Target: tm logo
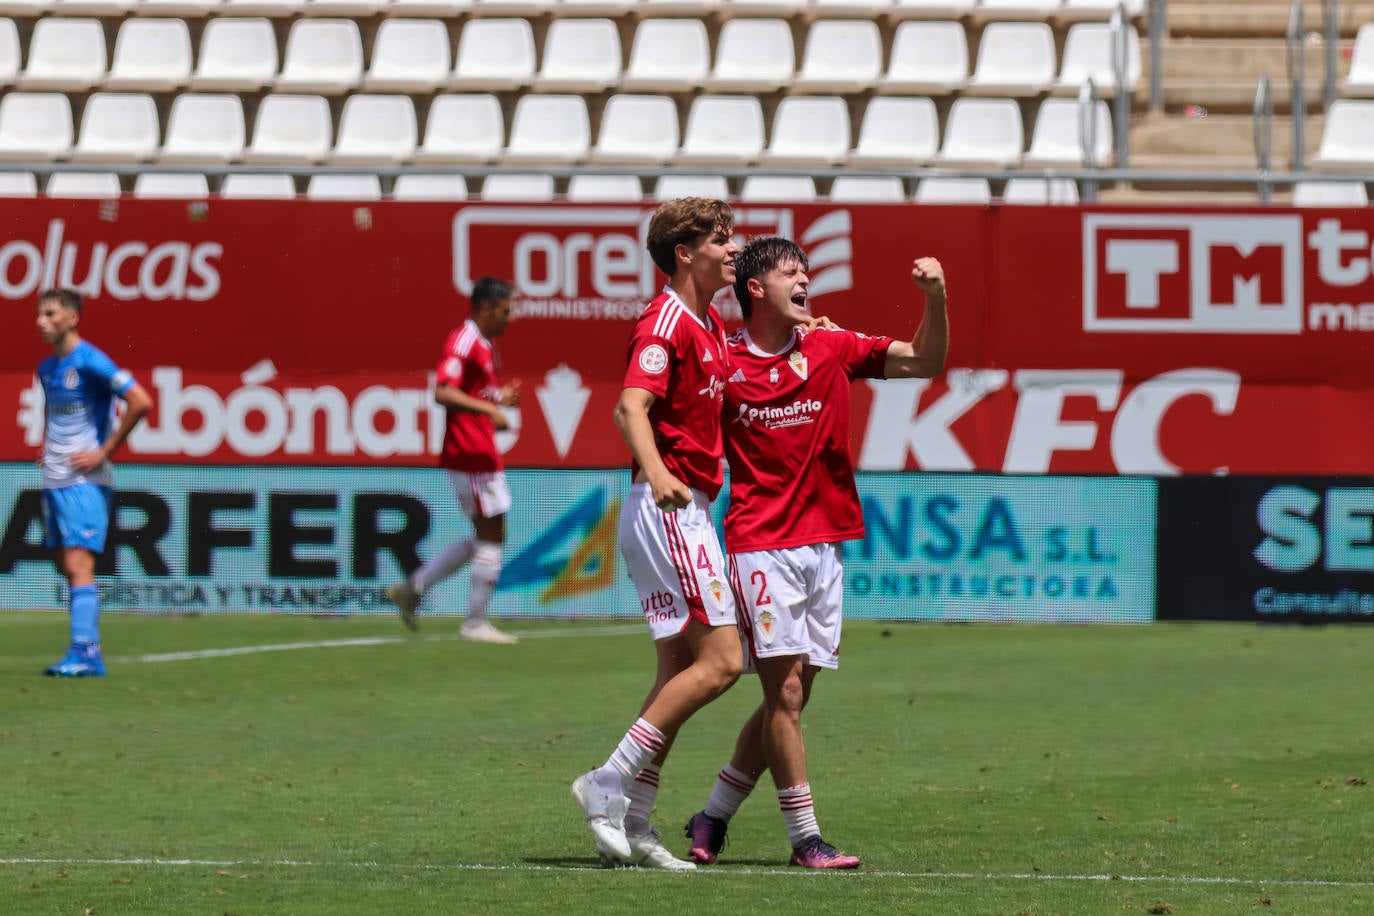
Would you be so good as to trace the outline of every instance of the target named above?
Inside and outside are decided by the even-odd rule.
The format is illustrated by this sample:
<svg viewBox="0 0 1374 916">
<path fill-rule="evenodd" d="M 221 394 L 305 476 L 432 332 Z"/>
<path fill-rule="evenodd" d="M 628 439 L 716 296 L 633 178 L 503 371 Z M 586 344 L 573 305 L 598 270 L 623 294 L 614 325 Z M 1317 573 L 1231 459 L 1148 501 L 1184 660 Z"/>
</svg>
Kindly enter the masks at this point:
<svg viewBox="0 0 1374 916">
<path fill-rule="evenodd" d="M 1083 218 L 1083 328 L 1088 331 L 1131 331 L 1192 333 L 1301 333 L 1303 320 L 1303 230 L 1300 216 L 1227 216 L 1088 214 Z"/>
</svg>

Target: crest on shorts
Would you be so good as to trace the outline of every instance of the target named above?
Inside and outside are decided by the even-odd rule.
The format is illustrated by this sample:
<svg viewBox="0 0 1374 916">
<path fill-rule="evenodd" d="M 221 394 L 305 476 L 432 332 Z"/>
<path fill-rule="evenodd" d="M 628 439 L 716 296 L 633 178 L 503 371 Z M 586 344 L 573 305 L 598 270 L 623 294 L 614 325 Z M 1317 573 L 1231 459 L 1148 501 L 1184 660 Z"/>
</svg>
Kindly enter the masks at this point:
<svg viewBox="0 0 1374 916">
<path fill-rule="evenodd" d="M 723 604 L 724 587 L 723 583 L 718 579 L 713 578 L 709 584 L 708 589 L 718 605 Z"/>
<path fill-rule="evenodd" d="M 640 368 L 647 373 L 656 374 L 661 373 L 668 366 L 668 356 L 664 347 L 658 344 L 652 344 L 642 349 L 638 360 Z"/>
<path fill-rule="evenodd" d="M 761 635 L 762 642 L 766 645 L 771 645 L 774 635 L 775 626 L 777 618 L 771 612 L 764 610 L 758 614 L 757 620 L 758 624 L 757 630 Z"/>
<path fill-rule="evenodd" d="M 790 367 L 802 380 L 806 380 L 808 375 L 808 358 L 799 351 L 794 351 L 789 357 L 788 362 Z"/>
</svg>

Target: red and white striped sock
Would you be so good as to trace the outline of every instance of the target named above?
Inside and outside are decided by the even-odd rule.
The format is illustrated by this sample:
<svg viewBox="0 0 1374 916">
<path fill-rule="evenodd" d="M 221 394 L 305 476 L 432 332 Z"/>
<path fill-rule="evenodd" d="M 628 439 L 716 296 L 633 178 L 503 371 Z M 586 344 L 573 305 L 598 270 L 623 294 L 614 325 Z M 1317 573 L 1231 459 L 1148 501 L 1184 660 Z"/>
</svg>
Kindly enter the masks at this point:
<svg viewBox="0 0 1374 916">
<path fill-rule="evenodd" d="M 756 780 L 727 763 L 720 771 L 705 809 L 706 815 L 728 822 L 738 810 L 755 786 Z"/>
<path fill-rule="evenodd" d="M 622 793 L 626 790 L 635 776 L 657 756 L 664 746 L 665 740 L 663 733 L 643 718 L 638 718 L 627 732 L 601 770 L 604 776 L 608 769 L 619 775 Z"/>
<path fill-rule="evenodd" d="M 819 834 L 809 782 L 801 785 L 778 789 L 777 794 L 780 808 L 784 816 L 791 843 L 795 847 L 806 837 Z"/>
<path fill-rule="evenodd" d="M 650 829 L 650 819 L 659 786 L 660 776 L 660 767 L 650 764 L 641 769 L 625 791 L 630 803 L 625 818 L 625 826 L 627 833 L 637 836 L 647 834 Z"/>
</svg>

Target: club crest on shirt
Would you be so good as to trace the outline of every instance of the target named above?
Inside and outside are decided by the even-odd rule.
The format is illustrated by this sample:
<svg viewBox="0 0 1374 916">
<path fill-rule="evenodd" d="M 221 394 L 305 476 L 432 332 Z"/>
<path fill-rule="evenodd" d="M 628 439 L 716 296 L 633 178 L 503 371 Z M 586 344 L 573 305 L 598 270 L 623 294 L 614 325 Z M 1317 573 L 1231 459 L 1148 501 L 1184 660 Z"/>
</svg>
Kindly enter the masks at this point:
<svg viewBox="0 0 1374 916">
<path fill-rule="evenodd" d="M 775 367 L 770 369 L 769 376 L 769 383 L 776 385 L 779 380 L 779 370 Z"/>
<path fill-rule="evenodd" d="M 764 610 L 757 615 L 757 631 L 761 637 L 761 641 L 766 645 L 771 645 L 775 632 L 776 617 L 770 611 Z"/>
<path fill-rule="evenodd" d="M 69 367 L 66 371 L 63 378 L 63 384 L 66 389 L 71 390 L 76 389 L 79 384 L 79 374 L 77 370 Z"/>
<path fill-rule="evenodd" d="M 788 362 L 791 369 L 796 374 L 803 380 L 807 380 L 808 370 L 808 358 L 799 351 L 794 351 L 789 357 Z"/>
<path fill-rule="evenodd" d="M 660 344 L 651 344 L 643 349 L 639 356 L 639 366 L 643 371 L 653 374 L 663 373 L 668 364 L 668 356 L 666 350 Z"/>
</svg>

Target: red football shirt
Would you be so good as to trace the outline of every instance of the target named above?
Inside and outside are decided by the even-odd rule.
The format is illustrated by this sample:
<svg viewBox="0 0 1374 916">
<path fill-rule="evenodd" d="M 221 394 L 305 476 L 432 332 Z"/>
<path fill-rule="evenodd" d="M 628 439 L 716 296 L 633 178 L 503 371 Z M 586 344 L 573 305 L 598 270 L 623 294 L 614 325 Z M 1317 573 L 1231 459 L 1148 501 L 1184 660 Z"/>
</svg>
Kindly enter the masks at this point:
<svg viewBox="0 0 1374 916">
<path fill-rule="evenodd" d="M 738 332 L 727 342 L 733 369 L 725 391 L 725 449 L 731 472 L 730 502 L 725 521 L 727 551 L 736 552 L 776 549 L 862 538 L 865 531 L 848 443 L 851 381 L 856 378 L 881 378 L 891 337 L 871 337 L 842 329 L 805 332 L 798 329 L 790 345 L 779 354 L 766 354 L 753 345 L 745 329 Z"/>
<path fill-rule="evenodd" d="M 492 343 L 482 335 L 473 321 L 469 320 L 451 333 L 444 347 L 444 354 L 437 368 L 436 384 L 448 385 L 475 397 L 498 403 L 501 397 L 498 376 L 498 359 Z M 446 427 L 439 463 L 443 467 L 471 473 L 499 471 L 503 469 L 503 461 L 495 443 L 493 423 L 489 417 L 470 412 L 450 409 L 446 411 Z"/>
<path fill-rule="evenodd" d="M 657 397 L 648 414 L 660 453 L 668 470 L 690 487 L 701 490 L 714 500 L 722 485 L 721 403 L 729 366 L 722 320 L 713 307 L 709 307 L 705 324 L 668 286 L 641 314 L 630 336 L 628 365 L 623 386 L 646 389 Z M 639 473 L 638 462 L 632 459 L 631 477 Z"/>
</svg>

